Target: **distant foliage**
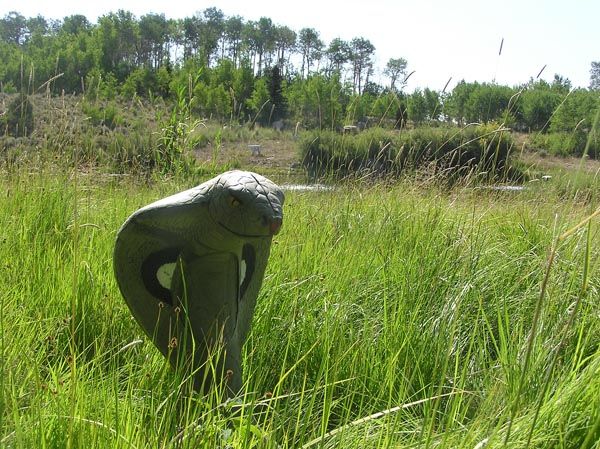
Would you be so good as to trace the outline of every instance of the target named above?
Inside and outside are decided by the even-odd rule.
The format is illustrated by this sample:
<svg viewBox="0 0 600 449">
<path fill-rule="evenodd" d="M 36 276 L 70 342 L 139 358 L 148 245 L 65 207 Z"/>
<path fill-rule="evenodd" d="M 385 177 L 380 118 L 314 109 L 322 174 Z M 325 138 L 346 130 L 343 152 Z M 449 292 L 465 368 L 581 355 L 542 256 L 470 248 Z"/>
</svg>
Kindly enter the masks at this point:
<svg viewBox="0 0 600 449">
<path fill-rule="evenodd" d="M 440 118 L 442 111 L 442 106 L 439 94 L 431 89 L 426 88 L 422 91 L 417 88 L 407 99 L 407 107 L 408 117 L 413 123 L 418 125 L 424 122 L 429 122 L 438 120 Z"/>
<path fill-rule="evenodd" d="M 600 157 L 600 135 L 598 129 L 600 114 L 600 93 L 583 89 L 575 89 L 561 96 L 560 102 L 556 106 L 549 119 L 548 133 L 534 134 L 530 137 L 529 146 L 534 149 L 544 150 L 554 155 L 565 156 L 575 156 L 579 157 L 584 155 L 594 158 Z"/>
<path fill-rule="evenodd" d="M 350 103 L 350 94 L 343 87 L 337 74 L 329 77 L 314 75 L 305 80 L 298 81 L 289 85 L 285 93 L 288 106 L 289 114 L 294 121 L 302 123 L 307 129 L 326 129 L 333 130 L 340 126 L 344 120 L 344 107 Z M 353 122 L 355 117 L 351 117 Z"/>
<path fill-rule="evenodd" d="M 271 121 L 276 121 L 281 120 L 286 117 L 287 109 L 286 99 L 283 95 L 283 80 L 280 68 L 276 65 L 271 70 L 269 74 L 268 82 L 269 94 L 272 105 Z"/>
<path fill-rule="evenodd" d="M 110 129 L 114 129 L 118 126 L 123 124 L 124 119 L 120 113 L 118 107 L 113 101 L 106 104 L 96 105 L 85 102 L 82 105 L 82 110 L 94 126 L 104 126 Z"/>
<path fill-rule="evenodd" d="M 592 126 L 597 112 L 600 107 L 600 92 L 590 91 L 583 89 L 577 89 L 570 92 L 557 107 L 552 118 L 551 123 L 550 130 L 558 132 L 571 132 L 577 129 L 582 130 L 589 130 Z"/>
<path fill-rule="evenodd" d="M 573 89 L 569 80 L 558 75 L 550 82 L 532 79 L 518 86 L 506 86 L 491 82 L 459 82 L 450 90 L 437 91 L 426 87 L 409 92 L 404 91 L 410 72 L 405 58 L 390 58 L 383 71 L 390 81 L 380 84 L 373 81 L 376 48 L 367 38 L 358 36 L 346 41 L 336 37 L 327 45 L 314 28 L 302 28 L 298 33 L 265 17 L 247 21 L 238 16 L 229 17 L 213 6 L 184 19 L 168 19 L 162 14 L 148 14 L 137 17 L 125 9 L 107 14 L 92 23 L 82 15 L 72 15 L 58 21 L 49 21 L 41 17 L 27 18 L 16 12 L 10 12 L 0 19 L 0 89 L 1 93 L 32 92 L 49 95 L 80 94 L 88 101 L 138 100 L 163 101 L 171 106 L 179 102 L 179 94 L 184 91 L 191 119 L 211 119 L 221 123 L 272 126 L 275 121 L 299 129 L 338 131 L 345 126 L 411 129 L 415 127 L 499 123 L 515 131 L 542 133 L 583 133 L 576 142 L 586 140 L 600 101 L 600 62 L 591 62 L 589 89 Z M 18 119 L 5 113 L 0 120 L 4 132 L 27 134 L 34 128 L 20 111 Z M 92 122 L 113 129 L 119 126 L 119 114 L 113 110 L 102 111 L 89 108 L 86 113 Z M 566 139 L 558 135 L 549 139 L 536 139 L 536 145 L 552 145 L 547 151 L 578 155 L 581 144 L 558 148 Z"/>
<path fill-rule="evenodd" d="M 444 112 L 455 118 L 459 124 L 468 123 L 487 123 L 493 121 L 502 121 L 512 112 L 510 106 L 514 106 L 511 101 L 517 90 L 507 86 L 503 86 L 492 83 L 467 83 L 461 80 L 450 94 L 446 102 Z"/>
<path fill-rule="evenodd" d="M 34 120 L 33 107 L 28 97 L 23 94 L 18 94 L 9 104 L 7 109 L 6 116 L 3 120 L 5 130 L 5 134 L 16 137 L 22 137 L 29 136 L 32 132 L 34 128 Z"/>
<path fill-rule="evenodd" d="M 580 157 L 586 155 L 592 158 L 596 158 L 600 157 L 600 133 L 596 130 L 593 132 L 587 133 L 581 130 L 573 132 L 556 132 L 544 134 L 535 134 L 531 136 L 529 144 L 533 149 L 542 149 L 555 156 L 575 156 Z"/>
<path fill-rule="evenodd" d="M 397 175 L 405 171 L 416 170 L 427 165 L 433 165 L 436 170 L 455 173 L 459 170 L 466 172 L 489 172 L 491 177 L 502 174 L 507 165 L 508 156 L 513 145 L 513 141 L 508 131 L 495 125 L 465 127 L 461 129 L 453 127 L 449 128 L 438 128 L 424 127 L 398 133 L 376 128 L 354 135 L 346 135 L 333 132 L 316 132 L 307 134 L 302 140 L 300 145 L 303 164 L 311 173 L 318 174 L 345 175 L 368 173 L 383 175 Z"/>
<path fill-rule="evenodd" d="M 265 78 L 259 78 L 254 84 L 254 90 L 251 97 L 246 101 L 246 105 L 250 112 L 251 116 L 251 124 L 258 123 L 262 125 L 267 125 L 269 122 L 269 118 L 271 114 L 272 106 L 268 88 L 267 81 Z"/>
<path fill-rule="evenodd" d="M 564 95 L 554 90 L 546 83 L 540 82 L 523 92 L 521 96 L 521 115 L 523 123 L 528 130 L 537 131 L 546 130 L 550 123 L 553 114 L 558 106 L 561 102 Z"/>
</svg>

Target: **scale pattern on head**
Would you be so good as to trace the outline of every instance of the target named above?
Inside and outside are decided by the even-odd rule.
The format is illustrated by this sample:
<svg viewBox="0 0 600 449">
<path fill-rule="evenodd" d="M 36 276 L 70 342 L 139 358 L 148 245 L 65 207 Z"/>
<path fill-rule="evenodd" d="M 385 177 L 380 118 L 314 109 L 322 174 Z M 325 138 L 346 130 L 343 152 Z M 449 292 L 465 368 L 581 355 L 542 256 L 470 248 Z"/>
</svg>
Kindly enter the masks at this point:
<svg viewBox="0 0 600 449">
<path fill-rule="evenodd" d="M 213 220 L 230 232 L 240 237 L 263 237 L 278 233 L 282 223 L 282 208 L 284 201 L 283 192 L 272 182 L 266 178 L 251 172 L 237 171 L 231 171 L 223 174 L 217 178 L 215 183 L 208 194 L 210 198 L 209 211 Z"/>
</svg>

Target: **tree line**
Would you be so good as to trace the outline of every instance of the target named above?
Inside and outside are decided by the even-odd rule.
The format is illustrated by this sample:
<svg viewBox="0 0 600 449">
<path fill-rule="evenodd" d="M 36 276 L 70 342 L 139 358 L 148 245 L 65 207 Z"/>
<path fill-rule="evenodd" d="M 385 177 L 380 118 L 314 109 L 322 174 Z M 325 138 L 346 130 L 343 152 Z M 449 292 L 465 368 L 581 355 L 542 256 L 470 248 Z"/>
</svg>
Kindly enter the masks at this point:
<svg viewBox="0 0 600 449">
<path fill-rule="evenodd" d="M 509 87 L 492 83 L 459 81 L 450 92 L 425 89 L 405 92 L 408 62 L 402 57 L 389 59 L 383 71 L 390 81 L 384 86 L 373 82 L 375 46 L 365 37 L 357 37 L 347 41 L 337 38 L 326 44 L 314 28 L 304 28 L 297 32 L 266 17 L 250 22 L 239 16 L 225 16 L 219 8 L 211 7 L 191 17 L 169 20 L 162 14 L 147 14 L 137 18 L 130 12 L 121 10 L 102 16 L 94 25 L 83 15 L 72 15 L 56 21 L 39 16 L 27 18 L 16 12 L 10 12 L 0 20 L 0 89 L 4 92 L 47 92 L 52 94 L 73 93 L 106 99 L 137 96 L 170 100 L 186 100 L 194 114 L 219 120 L 268 124 L 285 119 L 312 128 L 335 129 L 348 124 L 400 127 L 410 124 L 450 122 L 461 125 L 497 121 L 522 131 L 561 132 L 585 131 L 591 128 L 598 107 L 600 86 L 600 63 L 592 61 L 590 89 L 573 89 L 569 80 L 557 74 L 552 82 L 532 79 L 522 85 Z"/>
<path fill-rule="evenodd" d="M 180 19 L 168 19 L 162 14 L 150 13 L 137 18 L 130 12 L 121 10 L 99 17 L 97 24 L 93 24 L 83 15 L 73 15 L 57 21 L 47 20 L 41 16 L 27 18 L 13 11 L 0 20 L 1 55 L 5 63 L 0 70 L 1 81 L 18 86 L 23 83 L 23 76 L 35 76 L 35 86 L 61 74 L 49 87 L 54 91 L 82 92 L 85 78 L 95 72 L 113 75 L 118 83 L 124 83 L 138 68 L 155 72 L 164 69 L 170 73 L 192 61 L 199 67 L 214 68 L 225 58 L 236 68 L 251 67 L 254 76 L 261 77 L 266 69 L 278 65 L 286 75 L 305 78 L 316 72 L 348 72 L 355 91 L 361 93 L 373 74 L 373 59 L 375 48 L 368 39 L 359 36 L 347 42 L 337 37 L 327 47 L 316 29 L 304 28 L 297 32 L 284 25 L 274 24 L 270 18 L 262 17 L 256 21 L 246 21 L 240 16 L 226 17 L 220 9 L 211 7 L 193 16 Z M 292 63 L 293 56 L 300 62 Z"/>
</svg>

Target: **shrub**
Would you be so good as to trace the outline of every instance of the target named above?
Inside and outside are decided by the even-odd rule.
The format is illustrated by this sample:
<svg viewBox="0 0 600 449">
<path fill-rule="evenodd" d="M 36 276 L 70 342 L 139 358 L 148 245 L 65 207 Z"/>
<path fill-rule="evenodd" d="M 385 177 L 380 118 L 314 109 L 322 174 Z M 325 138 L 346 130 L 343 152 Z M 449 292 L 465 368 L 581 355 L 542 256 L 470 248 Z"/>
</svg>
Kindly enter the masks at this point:
<svg viewBox="0 0 600 449">
<path fill-rule="evenodd" d="M 116 105 L 112 103 L 109 103 L 103 106 L 97 106 L 87 103 L 82 103 L 82 109 L 93 125 L 98 126 L 106 126 L 107 128 L 114 129 L 118 126 L 123 124 L 124 120 L 122 116 L 119 112 Z"/>
<path fill-rule="evenodd" d="M 12 81 L 8 80 L 9 81 L 5 82 L 0 81 L 0 92 L 2 93 L 9 94 L 13 94 L 17 92 L 17 89 Z"/>
<path fill-rule="evenodd" d="M 590 133 L 580 130 L 573 132 L 556 132 L 545 134 L 535 134 L 530 136 L 529 142 L 529 146 L 537 150 L 544 150 L 553 155 L 565 157 L 568 156 L 574 156 L 581 157 L 585 152 L 590 158 L 598 158 L 600 155 L 600 137 L 597 132 Z M 586 153 L 586 147 L 589 139 L 589 146 Z"/>
<path fill-rule="evenodd" d="M 33 107 L 28 97 L 24 94 L 20 94 L 9 103 L 3 125 L 7 134 L 16 137 L 23 137 L 28 136 L 32 133 L 34 126 Z"/>
<path fill-rule="evenodd" d="M 319 175 L 325 174 L 348 175 L 367 172 L 385 175 L 397 175 L 406 170 L 415 170 L 424 165 L 433 164 L 441 170 L 457 171 L 466 169 L 497 174 L 504 170 L 513 141 L 507 130 L 491 125 L 481 125 L 465 128 L 445 127 L 437 128 L 425 127 L 401 132 L 387 131 L 380 128 L 375 128 L 356 135 L 345 135 L 332 132 L 312 132 L 304 136 L 300 143 L 301 157 L 304 165 L 311 173 Z"/>
</svg>

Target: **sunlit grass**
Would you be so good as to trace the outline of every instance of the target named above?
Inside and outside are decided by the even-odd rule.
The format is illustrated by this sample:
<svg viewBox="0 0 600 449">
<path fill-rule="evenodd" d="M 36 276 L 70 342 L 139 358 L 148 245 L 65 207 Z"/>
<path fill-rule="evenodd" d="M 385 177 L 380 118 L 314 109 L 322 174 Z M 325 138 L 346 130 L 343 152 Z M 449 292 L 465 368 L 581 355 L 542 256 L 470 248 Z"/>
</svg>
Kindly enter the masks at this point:
<svg viewBox="0 0 600 449">
<path fill-rule="evenodd" d="M 598 197 L 568 184 L 534 183 L 526 191 L 510 192 L 465 188 L 444 192 L 434 187 L 418 188 L 408 182 L 389 185 L 348 185 L 326 192 L 287 192 L 283 232 L 276 237 L 245 354 L 246 396 L 234 403 L 220 404 L 217 394 L 200 398 L 167 364 L 132 319 L 113 278 L 112 251 L 116 230 L 130 213 L 148 202 L 192 185 L 192 181 L 157 183 L 151 186 L 104 176 L 19 171 L 3 174 L 0 207 L 0 277 L 4 288 L 0 297 L 0 447 L 172 448 L 427 447 L 527 447 L 599 447 L 600 374 L 599 257 Z"/>
</svg>

